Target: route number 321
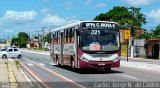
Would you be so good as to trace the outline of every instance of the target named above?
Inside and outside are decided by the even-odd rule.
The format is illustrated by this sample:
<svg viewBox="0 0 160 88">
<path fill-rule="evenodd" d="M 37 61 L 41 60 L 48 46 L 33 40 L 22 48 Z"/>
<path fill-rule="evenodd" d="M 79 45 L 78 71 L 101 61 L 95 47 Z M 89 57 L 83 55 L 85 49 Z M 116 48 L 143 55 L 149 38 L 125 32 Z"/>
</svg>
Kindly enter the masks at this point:
<svg viewBox="0 0 160 88">
<path fill-rule="evenodd" d="M 95 35 L 99 35 L 100 34 L 100 30 L 91 30 L 91 34 Z"/>
</svg>

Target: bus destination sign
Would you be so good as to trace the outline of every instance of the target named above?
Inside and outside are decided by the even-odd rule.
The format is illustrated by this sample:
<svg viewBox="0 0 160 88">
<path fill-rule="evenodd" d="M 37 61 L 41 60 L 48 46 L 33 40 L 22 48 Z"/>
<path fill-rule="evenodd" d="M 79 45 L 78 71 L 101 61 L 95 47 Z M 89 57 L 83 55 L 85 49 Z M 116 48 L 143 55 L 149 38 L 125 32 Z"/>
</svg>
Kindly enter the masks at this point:
<svg viewBox="0 0 160 88">
<path fill-rule="evenodd" d="M 116 28 L 117 24 L 113 23 L 99 22 L 84 22 L 83 24 L 82 22 L 82 27 L 91 27 L 96 28 L 97 27 L 110 28 Z"/>
</svg>

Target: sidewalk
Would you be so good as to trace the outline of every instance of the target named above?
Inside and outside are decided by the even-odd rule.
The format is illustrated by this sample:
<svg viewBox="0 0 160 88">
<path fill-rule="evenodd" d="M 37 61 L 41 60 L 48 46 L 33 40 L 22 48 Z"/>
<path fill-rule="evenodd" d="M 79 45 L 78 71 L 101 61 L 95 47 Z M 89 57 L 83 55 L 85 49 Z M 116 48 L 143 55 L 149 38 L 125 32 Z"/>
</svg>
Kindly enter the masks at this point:
<svg viewBox="0 0 160 88">
<path fill-rule="evenodd" d="M 31 86 L 30 82 L 26 75 L 24 73 L 21 68 L 16 66 L 15 61 L 17 59 L 9 59 L 11 58 L 7 59 L 9 60 L 0 58 L 0 83 L 1 81 L 0 86 L 0 88 L 2 87 L 3 88 L 17 87 L 20 88 L 26 87 L 24 88 L 30 88 Z M 7 64 L 8 62 L 9 64 L 9 65 Z"/>
<path fill-rule="evenodd" d="M 121 57 L 121 66 L 131 67 L 136 68 L 148 70 L 153 71 L 160 72 L 160 59 L 154 60 L 156 59 L 151 59 L 137 58 L 130 58 L 129 56 L 128 61 L 127 63 L 127 57 Z"/>
<path fill-rule="evenodd" d="M 19 61 L 15 59 L 10 59 L 10 65 L 11 63 L 13 73 L 18 84 L 18 88 L 23 88 L 23 87 L 27 88 L 31 88 L 32 86 L 31 82 L 29 78 L 27 76 L 23 71 L 20 66 L 21 65 L 16 65 L 16 61 Z"/>
<path fill-rule="evenodd" d="M 129 57 L 128 60 L 128 62 L 145 62 L 151 64 L 155 64 L 160 65 L 160 59 L 155 59 L 141 58 L 134 58 L 136 57 L 133 58 Z M 127 61 L 127 57 L 125 57 L 121 56 L 121 60 L 123 61 Z"/>
<path fill-rule="evenodd" d="M 0 82 L 8 83 L 9 81 L 8 73 L 7 64 L 6 65 L 7 60 L 1 59 L 0 60 Z"/>
</svg>

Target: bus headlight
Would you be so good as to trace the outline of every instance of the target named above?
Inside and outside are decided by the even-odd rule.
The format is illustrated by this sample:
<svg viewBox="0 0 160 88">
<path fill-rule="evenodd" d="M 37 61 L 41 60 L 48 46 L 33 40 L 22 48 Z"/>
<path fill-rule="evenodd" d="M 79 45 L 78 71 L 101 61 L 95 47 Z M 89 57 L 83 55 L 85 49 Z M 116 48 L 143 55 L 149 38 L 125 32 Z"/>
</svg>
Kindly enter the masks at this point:
<svg viewBox="0 0 160 88">
<path fill-rule="evenodd" d="M 86 58 L 82 56 L 81 59 L 82 60 L 86 62 L 90 61 Z"/>
<path fill-rule="evenodd" d="M 115 62 L 119 60 L 119 57 L 118 57 L 114 59 L 113 58 L 113 62 Z"/>
</svg>

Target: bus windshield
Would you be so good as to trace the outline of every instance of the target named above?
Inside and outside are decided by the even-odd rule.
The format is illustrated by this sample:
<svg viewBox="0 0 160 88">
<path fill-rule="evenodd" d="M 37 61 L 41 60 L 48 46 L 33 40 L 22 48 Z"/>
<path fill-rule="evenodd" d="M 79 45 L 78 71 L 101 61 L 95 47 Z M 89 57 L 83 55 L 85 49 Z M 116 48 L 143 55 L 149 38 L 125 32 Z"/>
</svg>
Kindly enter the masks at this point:
<svg viewBox="0 0 160 88">
<path fill-rule="evenodd" d="M 81 30 L 80 35 L 80 46 L 82 50 L 89 51 L 110 51 L 119 50 L 119 35 L 118 31 L 109 31 L 105 29 L 84 29 L 86 30 Z"/>
</svg>

